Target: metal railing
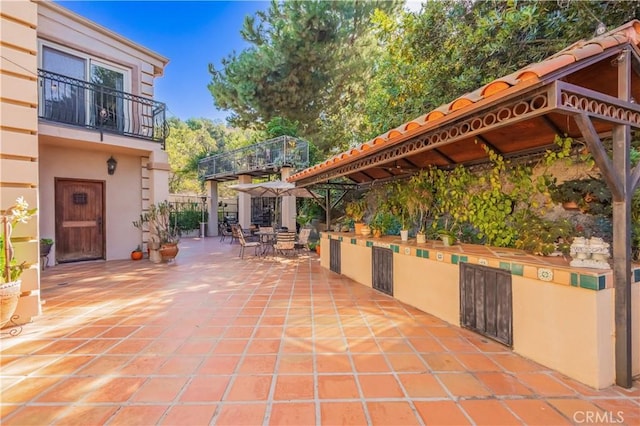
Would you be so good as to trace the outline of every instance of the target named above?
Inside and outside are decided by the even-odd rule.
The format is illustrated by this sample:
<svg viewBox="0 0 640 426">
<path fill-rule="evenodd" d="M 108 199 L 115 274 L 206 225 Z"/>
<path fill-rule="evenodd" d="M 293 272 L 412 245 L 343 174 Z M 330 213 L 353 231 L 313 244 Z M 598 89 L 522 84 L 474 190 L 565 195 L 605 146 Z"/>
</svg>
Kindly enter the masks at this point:
<svg viewBox="0 0 640 426">
<path fill-rule="evenodd" d="M 276 170 L 286 166 L 298 171 L 309 166 L 309 146 L 307 141 L 289 136 L 281 136 L 257 144 L 204 158 L 198 163 L 199 175 L 202 179 L 214 179 L 224 176 L 233 176 L 263 170 Z"/>
<path fill-rule="evenodd" d="M 163 150 L 168 131 L 168 127 L 165 117 L 166 105 L 160 102 L 82 80 L 72 78 L 59 74 L 40 69 L 38 73 L 39 91 L 39 118 L 68 125 L 98 130 L 103 132 L 144 139 L 161 143 Z"/>
</svg>

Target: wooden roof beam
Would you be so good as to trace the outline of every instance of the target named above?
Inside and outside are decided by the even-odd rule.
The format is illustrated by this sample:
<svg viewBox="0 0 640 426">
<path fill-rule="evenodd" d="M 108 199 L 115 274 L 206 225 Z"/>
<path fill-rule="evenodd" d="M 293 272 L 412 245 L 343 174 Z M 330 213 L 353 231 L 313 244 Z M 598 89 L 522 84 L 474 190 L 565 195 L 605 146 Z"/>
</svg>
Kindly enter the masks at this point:
<svg viewBox="0 0 640 426">
<path fill-rule="evenodd" d="M 500 150 L 496 147 L 483 136 L 481 135 L 477 135 L 476 138 L 477 139 L 481 141 L 484 144 L 490 149 L 496 153 L 500 155 L 502 155 L 503 154 L 501 150 Z"/>
<path fill-rule="evenodd" d="M 589 116 L 585 112 L 577 114 L 574 118 L 577 124 L 597 165 L 600 169 L 604 178 L 612 192 L 614 200 L 624 199 L 624 195 L 622 191 L 622 184 L 617 177 L 611 160 L 608 156 Z"/>
</svg>

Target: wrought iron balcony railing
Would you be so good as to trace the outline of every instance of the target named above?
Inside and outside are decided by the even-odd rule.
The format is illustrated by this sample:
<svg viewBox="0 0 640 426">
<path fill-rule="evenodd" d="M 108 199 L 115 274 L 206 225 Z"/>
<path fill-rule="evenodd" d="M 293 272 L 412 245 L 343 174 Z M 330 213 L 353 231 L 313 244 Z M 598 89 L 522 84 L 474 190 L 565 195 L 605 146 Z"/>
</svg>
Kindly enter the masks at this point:
<svg viewBox="0 0 640 426">
<path fill-rule="evenodd" d="M 283 167 L 291 167 L 295 171 L 308 167 L 309 161 L 309 146 L 307 141 L 288 136 L 281 136 L 257 144 L 204 158 L 198 163 L 199 175 L 202 179 L 223 181 L 235 179 L 238 175 L 245 174 L 259 176 L 278 171 Z"/>
<path fill-rule="evenodd" d="M 68 125 L 98 130 L 103 132 L 144 139 L 161 143 L 163 150 L 168 131 L 168 126 L 165 119 L 166 104 L 151 99 L 142 97 L 85 81 L 72 78 L 40 69 L 38 73 L 39 87 L 39 118 Z"/>
</svg>

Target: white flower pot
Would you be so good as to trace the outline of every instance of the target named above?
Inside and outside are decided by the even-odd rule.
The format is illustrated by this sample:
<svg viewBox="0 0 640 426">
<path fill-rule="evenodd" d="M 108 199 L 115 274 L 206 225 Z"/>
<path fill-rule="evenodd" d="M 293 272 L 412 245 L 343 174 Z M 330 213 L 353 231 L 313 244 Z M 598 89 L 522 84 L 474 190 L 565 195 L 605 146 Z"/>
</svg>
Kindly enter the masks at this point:
<svg viewBox="0 0 640 426">
<path fill-rule="evenodd" d="M 401 230 L 400 232 L 401 240 L 404 241 L 408 241 L 408 230 Z"/>
</svg>

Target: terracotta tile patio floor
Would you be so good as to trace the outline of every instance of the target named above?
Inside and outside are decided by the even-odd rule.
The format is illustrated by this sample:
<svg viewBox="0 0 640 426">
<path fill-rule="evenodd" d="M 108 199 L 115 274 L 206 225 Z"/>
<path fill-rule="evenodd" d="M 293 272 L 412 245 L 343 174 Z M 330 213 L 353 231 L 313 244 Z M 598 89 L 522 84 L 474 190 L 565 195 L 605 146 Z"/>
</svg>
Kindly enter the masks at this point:
<svg viewBox="0 0 640 426">
<path fill-rule="evenodd" d="M 59 265 L 42 272 L 43 315 L 25 327 L 19 336 L 1 338 L 1 424 L 6 425 L 126 424 L 137 425 L 240 425 L 245 424 L 312 425 L 532 424 L 549 425 L 584 423 L 640 424 L 640 390 L 614 387 L 596 391 L 517 355 L 502 346 L 472 332 L 451 325 L 320 267 L 316 254 L 304 254 L 295 259 L 238 258 L 239 245 L 208 238 L 183 240 L 176 263 L 155 265 L 147 261 L 114 261 Z"/>
</svg>

